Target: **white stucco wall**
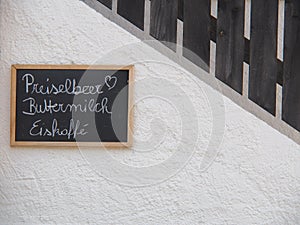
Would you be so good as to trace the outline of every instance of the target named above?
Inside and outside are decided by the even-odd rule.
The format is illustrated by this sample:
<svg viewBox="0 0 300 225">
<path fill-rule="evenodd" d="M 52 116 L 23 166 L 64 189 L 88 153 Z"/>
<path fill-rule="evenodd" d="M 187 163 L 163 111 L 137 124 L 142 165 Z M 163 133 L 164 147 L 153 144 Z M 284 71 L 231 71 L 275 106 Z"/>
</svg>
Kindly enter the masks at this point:
<svg viewBox="0 0 300 225">
<path fill-rule="evenodd" d="M 228 99 L 219 95 L 205 84 L 164 57 L 78 0 L 55 0 L 51 1 L 31 0 L 2 0 L 0 7 L 0 44 L 1 54 L 0 73 L 1 77 L 0 88 L 0 224 L 179 224 L 300 224 L 300 146 L 238 106 Z M 135 85 L 134 134 L 135 140 L 133 148 L 128 150 L 32 148 L 9 148 L 10 86 L 10 66 L 15 63 L 42 64 L 135 64 Z M 224 136 L 221 144 L 208 149 L 209 140 L 221 141 L 220 135 Z M 219 126 L 219 133 L 213 134 L 213 126 Z M 211 101 L 210 96 L 214 97 L 215 102 Z M 221 125 L 224 118 L 225 126 Z"/>
</svg>

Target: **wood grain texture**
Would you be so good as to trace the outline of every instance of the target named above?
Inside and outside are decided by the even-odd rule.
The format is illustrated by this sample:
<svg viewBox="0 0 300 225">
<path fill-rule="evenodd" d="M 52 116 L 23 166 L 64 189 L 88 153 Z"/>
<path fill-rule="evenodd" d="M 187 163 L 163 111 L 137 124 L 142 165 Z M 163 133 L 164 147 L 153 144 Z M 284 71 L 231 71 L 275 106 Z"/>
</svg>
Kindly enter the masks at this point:
<svg viewBox="0 0 300 225">
<path fill-rule="evenodd" d="M 119 0 L 118 2 L 117 11 L 119 15 L 120 15 L 135 25 L 142 30 L 144 30 L 144 17 L 145 5 L 145 1 L 143 0 Z"/>
<path fill-rule="evenodd" d="M 97 0 L 100 2 L 104 5 L 110 9 L 112 9 L 112 0 Z"/>
<path fill-rule="evenodd" d="M 171 0 L 152 0 L 151 3 L 150 26 L 150 35 L 162 42 L 167 46 L 173 50 L 175 51 L 176 49 L 177 30 L 177 26 L 178 6 L 177 1 Z"/>
<path fill-rule="evenodd" d="M 15 141 L 16 133 L 15 135 L 16 127 L 16 78 L 17 70 L 16 66 L 12 65 L 11 68 L 11 87 L 10 106 L 10 145 L 13 146 L 14 146 L 16 142 Z"/>
<path fill-rule="evenodd" d="M 216 59 L 216 77 L 228 85 L 236 91 L 242 95 L 243 79 L 243 71 L 244 49 L 244 6 L 245 8 L 244 0 L 224 0 L 218 2 L 218 9 L 217 32 Z"/>
<path fill-rule="evenodd" d="M 277 34 L 278 12 L 278 1 L 272 0 L 251 0 L 251 22 L 250 45 L 250 63 L 249 86 L 249 98 L 264 109 L 274 115 L 275 115 L 276 103 L 276 93 L 277 71 Z"/>
<path fill-rule="evenodd" d="M 210 53 L 210 0 L 184 0 L 184 15 L 183 48 L 183 56 L 207 71 L 209 71 Z"/>
<path fill-rule="evenodd" d="M 282 119 L 290 125 L 300 131 L 300 2 L 297 0 L 286 0 L 285 17 L 285 27 L 284 60 L 283 87 Z"/>
</svg>

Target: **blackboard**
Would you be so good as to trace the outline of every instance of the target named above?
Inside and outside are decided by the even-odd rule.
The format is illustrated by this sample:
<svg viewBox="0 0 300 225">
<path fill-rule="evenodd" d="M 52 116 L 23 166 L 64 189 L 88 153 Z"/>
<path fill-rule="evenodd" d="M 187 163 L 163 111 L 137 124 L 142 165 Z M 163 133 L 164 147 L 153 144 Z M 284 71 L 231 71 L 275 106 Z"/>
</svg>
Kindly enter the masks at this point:
<svg viewBox="0 0 300 225">
<path fill-rule="evenodd" d="M 77 65 L 12 65 L 11 70 L 11 146 L 64 146 L 68 147 L 81 146 L 129 147 L 132 143 L 131 131 L 132 123 L 132 99 L 133 66 L 99 66 Z"/>
</svg>

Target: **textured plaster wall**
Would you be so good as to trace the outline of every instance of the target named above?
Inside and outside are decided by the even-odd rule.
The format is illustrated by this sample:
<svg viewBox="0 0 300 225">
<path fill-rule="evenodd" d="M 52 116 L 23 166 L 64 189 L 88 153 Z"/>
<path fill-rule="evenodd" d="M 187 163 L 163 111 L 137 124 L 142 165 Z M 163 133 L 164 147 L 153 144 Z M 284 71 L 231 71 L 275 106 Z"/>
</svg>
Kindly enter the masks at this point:
<svg viewBox="0 0 300 225">
<path fill-rule="evenodd" d="M 31 0 L 1 0 L 0 11 L 0 43 L 1 53 L 0 74 L 1 78 L 0 89 L 0 224 L 167 224 L 300 224 L 300 147 L 292 141 L 226 98 L 219 95 L 205 84 L 161 55 L 78 0 L 55 0 L 51 1 Z M 15 63 L 70 64 L 135 64 L 135 74 L 134 145 L 132 149 L 126 150 L 85 149 L 23 148 L 11 149 L 9 143 L 10 65 Z M 208 148 L 211 139 L 213 148 Z M 219 132 L 213 133 L 215 126 Z M 211 100 L 209 96 L 213 96 L 215 101 Z M 218 141 L 222 142 L 218 148 Z"/>
</svg>

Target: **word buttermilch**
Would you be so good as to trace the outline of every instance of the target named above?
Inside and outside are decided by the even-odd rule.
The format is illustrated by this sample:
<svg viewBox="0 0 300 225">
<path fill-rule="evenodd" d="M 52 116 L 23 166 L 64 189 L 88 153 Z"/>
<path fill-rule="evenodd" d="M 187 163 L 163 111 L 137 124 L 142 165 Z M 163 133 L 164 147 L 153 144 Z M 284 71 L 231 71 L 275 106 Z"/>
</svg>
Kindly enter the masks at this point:
<svg viewBox="0 0 300 225">
<path fill-rule="evenodd" d="M 78 112 L 84 113 L 88 112 L 106 114 L 111 114 L 111 112 L 108 108 L 108 105 L 109 101 L 107 97 L 101 98 L 103 99 L 99 102 L 98 102 L 94 99 L 86 99 L 81 103 L 54 103 L 51 99 L 49 100 L 44 99 L 42 103 L 40 104 L 36 102 L 35 98 L 31 97 L 30 97 L 23 100 L 23 103 L 27 103 L 27 107 L 26 111 L 22 111 L 22 113 L 26 115 L 33 116 L 37 114 L 44 114 L 48 113 L 51 114 L 55 113 Z"/>
</svg>

